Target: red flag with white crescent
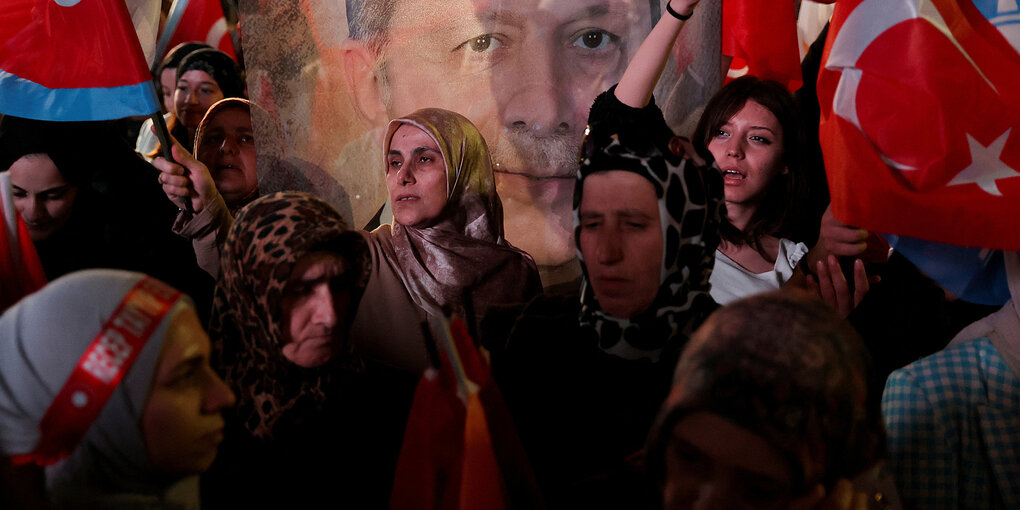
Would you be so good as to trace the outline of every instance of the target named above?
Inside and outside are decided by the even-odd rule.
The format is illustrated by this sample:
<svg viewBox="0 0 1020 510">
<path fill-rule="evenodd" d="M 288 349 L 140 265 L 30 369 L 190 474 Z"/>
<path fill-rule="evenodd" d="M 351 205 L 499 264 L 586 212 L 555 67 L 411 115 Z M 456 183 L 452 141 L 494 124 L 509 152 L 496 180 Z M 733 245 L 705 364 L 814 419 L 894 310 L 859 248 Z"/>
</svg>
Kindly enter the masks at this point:
<svg viewBox="0 0 1020 510">
<path fill-rule="evenodd" d="M 174 0 L 169 12 L 166 25 L 157 45 L 156 53 L 161 60 L 166 52 L 181 43 L 194 41 L 203 42 L 227 54 L 236 60 L 236 56 L 227 21 L 220 0 Z"/>
<path fill-rule="evenodd" d="M 822 112 L 820 135 L 828 174 L 834 215 L 845 223 L 867 229 L 957 245 L 1020 251 L 1020 232 L 1014 221 L 1020 214 L 1020 80 L 1020 54 L 970 0 L 843 0 L 837 2 L 818 82 L 819 101 Z"/>
<path fill-rule="evenodd" d="M 802 77 L 796 25 L 797 19 L 795 2 L 791 0 L 768 2 L 760 0 L 724 0 L 722 24 L 722 54 L 733 57 L 726 81 L 745 75 L 751 75 L 781 83 L 791 92 L 801 88 Z"/>
</svg>

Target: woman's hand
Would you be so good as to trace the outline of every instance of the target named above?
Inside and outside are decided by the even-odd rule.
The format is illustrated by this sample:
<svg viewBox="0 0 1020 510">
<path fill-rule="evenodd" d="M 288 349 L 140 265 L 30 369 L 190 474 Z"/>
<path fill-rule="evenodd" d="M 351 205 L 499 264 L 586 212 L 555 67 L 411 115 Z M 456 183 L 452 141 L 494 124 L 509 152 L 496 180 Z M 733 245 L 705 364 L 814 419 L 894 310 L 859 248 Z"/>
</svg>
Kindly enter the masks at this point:
<svg viewBox="0 0 1020 510">
<path fill-rule="evenodd" d="M 829 254 L 827 258 L 816 263 L 816 275 L 807 275 L 808 289 L 843 317 L 847 317 L 861 302 L 870 289 L 870 284 L 879 282 L 879 277 L 875 276 L 873 281 L 868 277 L 862 259 L 854 259 L 854 290 L 852 296 L 836 255 Z"/>
<path fill-rule="evenodd" d="M 162 157 L 154 158 L 153 165 L 160 170 L 159 181 L 168 198 L 180 207 L 186 209 L 186 201 L 190 201 L 193 213 L 199 213 L 206 204 L 210 203 L 218 193 L 211 175 L 206 166 L 195 158 L 174 139 L 170 137 L 173 143 L 172 154 L 177 163 L 171 162 Z"/>
<path fill-rule="evenodd" d="M 889 245 L 875 234 L 866 230 L 848 226 L 834 217 L 830 205 L 822 216 L 819 233 L 819 240 L 815 247 L 820 249 L 822 254 L 832 253 L 838 256 L 851 257 L 858 257 L 867 262 L 887 262 L 889 255 Z"/>
</svg>

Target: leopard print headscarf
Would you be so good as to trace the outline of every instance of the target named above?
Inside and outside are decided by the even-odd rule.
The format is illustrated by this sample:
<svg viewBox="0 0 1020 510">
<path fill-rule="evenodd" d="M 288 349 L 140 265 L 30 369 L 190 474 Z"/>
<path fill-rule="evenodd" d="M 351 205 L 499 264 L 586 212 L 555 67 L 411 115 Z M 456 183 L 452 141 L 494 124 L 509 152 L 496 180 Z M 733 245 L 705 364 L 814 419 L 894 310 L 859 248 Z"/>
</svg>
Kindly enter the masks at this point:
<svg viewBox="0 0 1020 510">
<path fill-rule="evenodd" d="M 654 102 L 641 109 L 631 108 L 619 102 L 614 95 L 615 87 L 599 96 L 592 107 L 581 154 L 580 169 L 574 195 L 575 241 L 584 274 L 581 289 L 580 324 L 594 328 L 599 339 L 599 346 L 604 352 L 626 359 L 649 359 L 657 362 L 665 350 L 675 357 L 689 336 L 717 305 L 709 295 L 709 279 L 714 263 L 714 253 L 719 241 L 718 231 L 722 212 L 723 186 L 720 174 L 699 158 L 688 141 L 674 136 Z M 595 172 L 621 170 L 637 173 L 652 183 L 657 195 L 664 247 L 659 290 L 649 309 L 629 319 L 613 317 L 602 310 L 589 283 L 587 269 L 581 252 L 579 211 L 585 179 Z"/>
<path fill-rule="evenodd" d="M 302 368 L 283 357 L 283 326 L 281 304 L 285 286 L 298 259 L 311 251 L 324 250 L 339 253 L 348 264 L 352 294 L 351 309 L 346 316 L 349 326 L 367 281 L 371 264 L 363 237 L 357 232 L 349 231 L 342 217 L 327 203 L 309 194 L 298 192 L 279 192 L 258 199 L 241 210 L 228 235 L 221 264 L 221 278 L 217 285 L 210 331 L 213 338 L 213 362 L 238 397 L 236 412 L 244 422 L 244 426 L 256 437 L 271 437 L 275 426 L 287 414 L 299 415 L 320 408 L 327 396 L 325 392 L 335 362 L 319 368 Z"/>
</svg>

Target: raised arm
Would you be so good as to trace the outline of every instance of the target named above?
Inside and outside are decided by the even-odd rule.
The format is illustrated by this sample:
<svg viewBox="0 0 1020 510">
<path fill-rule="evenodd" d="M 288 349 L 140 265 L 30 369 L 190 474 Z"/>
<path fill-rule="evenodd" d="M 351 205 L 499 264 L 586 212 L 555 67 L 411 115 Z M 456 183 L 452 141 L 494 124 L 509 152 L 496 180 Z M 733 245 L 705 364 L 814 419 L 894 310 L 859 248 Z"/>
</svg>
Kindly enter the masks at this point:
<svg viewBox="0 0 1020 510">
<path fill-rule="evenodd" d="M 616 98 L 621 102 L 631 107 L 640 108 L 648 104 L 655 86 L 663 70 L 675 40 L 684 24 L 686 18 L 690 17 L 700 0 L 669 0 L 666 11 L 640 46 L 625 71 L 615 91 Z"/>
</svg>

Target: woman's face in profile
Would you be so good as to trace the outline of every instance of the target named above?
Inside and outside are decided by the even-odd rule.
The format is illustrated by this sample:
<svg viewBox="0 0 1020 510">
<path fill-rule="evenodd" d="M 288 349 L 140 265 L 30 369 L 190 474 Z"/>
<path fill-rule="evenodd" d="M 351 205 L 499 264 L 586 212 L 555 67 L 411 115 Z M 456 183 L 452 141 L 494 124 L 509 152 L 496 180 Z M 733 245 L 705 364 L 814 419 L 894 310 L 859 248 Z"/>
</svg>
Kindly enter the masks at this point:
<svg viewBox="0 0 1020 510">
<path fill-rule="evenodd" d="M 162 472 L 176 474 L 198 474 L 209 468 L 215 458 L 218 447 L 223 438 L 224 422 L 222 411 L 235 403 L 235 395 L 210 366 L 211 344 L 193 309 L 187 308 L 176 313 L 171 317 L 140 425 L 151 464 Z"/>
<path fill-rule="evenodd" d="M 69 220 L 77 193 L 77 187 L 67 182 L 50 157 L 44 154 L 30 154 L 20 158 L 9 168 L 12 187 L 13 202 L 18 212 L 25 221 L 32 241 L 40 241 L 49 238 Z"/>
<path fill-rule="evenodd" d="M 345 274 L 350 265 L 338 254 L 326 251 L 315 251 L 298 258 L 284 289 L 281 306 L 284 341 L 282 352 L 287 359 L 300 366 L 310 368 L 325 365 L 347 343 L 347 314 L 351 312 L 351 290 Z"/>
<path fill-rule="evenodd" d="M 579 243 L 590 283 L 601 308 L 607 313 L 618 318 L 630 318 L 648 309 L 657 295 L 662 268 L 663 240 L 657 196 L 650 181 L 633 172 L 614 170 L 594 173 L 584 180 L 582 200 L 579 209 L 580 232 Z"/>
<path fill-rule="evenodd" d="M 421 228 L 431 226 L 443 210 L 447 202 L 448 185 L 445 159 L 436 142 L 429 134 L 417 127 L 404 123 L 395 131 L 390 140 L 386 158 L 386 182 L 391 206 L 395 221 L 402 225 Z"/>
</svg>

